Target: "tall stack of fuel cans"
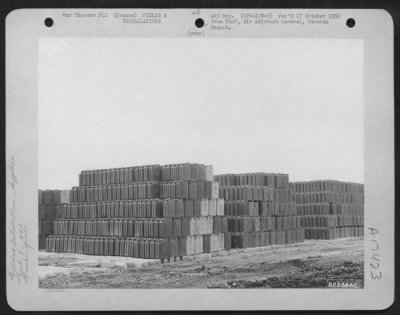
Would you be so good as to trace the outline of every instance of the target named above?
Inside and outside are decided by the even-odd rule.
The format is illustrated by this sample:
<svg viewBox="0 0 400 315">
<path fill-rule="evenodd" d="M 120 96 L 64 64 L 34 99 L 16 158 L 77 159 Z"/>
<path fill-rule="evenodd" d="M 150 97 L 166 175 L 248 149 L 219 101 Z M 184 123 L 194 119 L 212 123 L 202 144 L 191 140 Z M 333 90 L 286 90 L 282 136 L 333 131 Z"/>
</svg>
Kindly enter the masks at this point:
<svg viewBox="0 0 400 315">
<path fill-rule="evenodd" d="M 39 250 L 45 249 L 46 236 L 53 234 L 54 221 L 57 219 L 62 217 L 63 204 L 66 204 L 70 202 L 70 190 L 38 190 L 38 210 L 39 246 Z"/>
<path fill-rule="evenodd" d="M 220 184 L 220 198 L 225 199 L 225 210 L 224 212 L 228 222 L 228 231 L 225 235 L 225 248 L 242 248 L 289 244 L 296 243 L 304 241 L 305 233 L 304 229 L 300 225 L 300 218 L 297 214 L 296 204 L 289 188 L 289 176 L 285 174 L 259 173 L 247 173 L 245 174 L 227 174 L 214 176 L 214 180 Z"/>
<path fill-rule="evenodd" d="M 100 170 L 82 171 L 79 176 L 79 185 L 71 189 L 71 202 L 62 206 L 62 214 L 54 223 L 53 235 L 47 237 L 46 245 L 47 251 L 60 252 L 70 252 L 94 255 L 123 256 L 163 260 L 172 258 L 224 251 L 224 234 L 227 230 L 227 222 L 224 218 L 224 200 L 219 197 L 219 184 L 213 180 L 213 167 L 209 165 L 184 163 L 171 165 L 152 165 Z"/>
<path fill-rule="evenodd" d="M 297 213 L 301 218 L 301 225 L 305 230 L 305 239 L 330 239 L 363 236 L 364 230 L 364 188 L 363 184 L 354 183 L 331 180 L 317 180 L 319 181 L 295 182 L 290 183 L 290 188 L 295 198 L 297 209 Z"/>
</svg>

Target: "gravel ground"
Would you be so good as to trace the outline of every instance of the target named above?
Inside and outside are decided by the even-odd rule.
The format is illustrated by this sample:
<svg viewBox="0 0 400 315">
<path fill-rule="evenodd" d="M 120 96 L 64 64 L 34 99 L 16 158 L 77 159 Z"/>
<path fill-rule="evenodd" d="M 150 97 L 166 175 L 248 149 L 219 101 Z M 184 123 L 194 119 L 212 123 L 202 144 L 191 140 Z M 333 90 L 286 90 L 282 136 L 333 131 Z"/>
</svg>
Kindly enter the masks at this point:
<svg viewBox="0 0 400 315">
<path fill-rule="evenodd" d="M 105 267 L 96 263 L 96 257 L 83 255 L 41 252 L 39 256 L 39 284 L 40 288 L 57 289 L 80 288 L 225 288 L 328 288 L 328 281 L 335 283 L 357 283 L 358 288 L 363 287 L 364 272 L 363 267 L 364 245 L 363 239 L 343 239 L 327 241 L 323 240 L 315 241 L 308 240 L 304 243 L 284 246 L 275 246 L 267 248 L 237 251 L 225 256 L 209 257 L 198 259 L 185 259 L 181 261 L 148 265 L 141 268 L 119 268 L 115 266 Z M 82 256 L 88 257 L 84 262 Z"/>
</svg>

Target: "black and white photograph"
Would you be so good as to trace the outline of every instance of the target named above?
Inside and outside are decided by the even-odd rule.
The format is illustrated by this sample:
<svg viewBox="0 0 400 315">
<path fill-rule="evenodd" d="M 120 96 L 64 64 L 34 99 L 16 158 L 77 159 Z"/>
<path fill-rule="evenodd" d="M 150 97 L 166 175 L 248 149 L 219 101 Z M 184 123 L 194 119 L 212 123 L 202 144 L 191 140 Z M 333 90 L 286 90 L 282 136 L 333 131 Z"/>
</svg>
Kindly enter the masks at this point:
<svg viewBox="0 0 400 315">
<path fill-rule="evenodd" d="M 280 294 L 338 290 L 343 294 L 363 296 L 367 280 L 382 277 L 378 244 L 383 225 L 366 225 L 368 200 L 381 196 L 368 186 L 368 172 L 379 172 L 371 166 L 372 132 L 386 134 L 392 127 L 376 116 L 375 125 L 371 125 L 371 112 L 366 100 L 371 82 L 366 80 L 372 48 L 366 44 L 362 12 L 274 10 L 201 10 L 80 10 L 64 9 L 36 13 L 42 23 L 35 42 L 35 108 L 32 112 L 33 184 L 29 197 L 30 224 L 19 224 L 15 233 L 26 238 L 20 259 L 28 266 L 28 254 L 36 272 L 33 277 L 26 271 L 10 277 L 37 287 L 43 293 L 74 293 L 76 289 L 94 290 L 111 289 L 137 290 L 146 289 L 198 289 L 222 292 L 271 292 L 281 288 Z M 12 217 L 15 222 L 17 198 L 24 199 L 17 191 L 17 165 L 27 166 L 10 152 L 7 171 L 11 173 Z M 380 161 L 385 161 L 391 151 L 384 151 Z M 77 28 L 87 24 L 87 30 L 78 33 Z M 31 141 L 25 137 L 21 142 L 23 146 Z M 275 32 L 271 35 L 264 35 L 270 28 Z M 389 222 L 392 209 L 384 219 Z M 390 149 L 390 142 L 380 143 Z"/>
<path fill-rule="evenodd" d="M 39 263 L 40 287 L 49 288 L 303 288 L 328 287 L 332 285 L 363 287 L 363 216 L 364 212 L 363 161 L 362 46 L 360 40 L 288 39 L 202 39 L 189 43 L 187 39 L 46 39 L 39 41 L 39 97 L 38 101 L 39 193 Z M 254 65 L 253 60 L 265 60 Z"/>
</svg>

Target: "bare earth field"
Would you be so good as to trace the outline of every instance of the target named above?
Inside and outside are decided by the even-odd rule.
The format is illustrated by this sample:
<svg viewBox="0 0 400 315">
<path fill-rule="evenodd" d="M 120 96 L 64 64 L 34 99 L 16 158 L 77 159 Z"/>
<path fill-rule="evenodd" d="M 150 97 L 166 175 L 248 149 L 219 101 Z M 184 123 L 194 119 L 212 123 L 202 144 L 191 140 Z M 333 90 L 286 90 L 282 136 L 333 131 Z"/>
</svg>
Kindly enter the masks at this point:
<svg viewBox="0 0 400 315">
<path fill-rule="evenodd" d="M 127 267 L 123 262 L 130 258 L 114 257 L 113 263 L 106 264 L 101 262 L 99 257 L 73 254 L 39 252 L 39 288 L 56 289 L 81 288 L 228 288 L 328 288 L 328 279 L 334 282 L 338 281 L 357 282 L 359 288 L 363 286 L 364 271 L 363 267 L 364 251 L 363 238 L 359 239 L 317 240 L 309 240 L 300 244 L 241 250 L 232 250 L 228 255 L 212 257 L 203 257 L 196 259 L 186 258 L 181 261 L 169 262 L 162 264 L 157 261 L 140 267 Z"/>
</svg>

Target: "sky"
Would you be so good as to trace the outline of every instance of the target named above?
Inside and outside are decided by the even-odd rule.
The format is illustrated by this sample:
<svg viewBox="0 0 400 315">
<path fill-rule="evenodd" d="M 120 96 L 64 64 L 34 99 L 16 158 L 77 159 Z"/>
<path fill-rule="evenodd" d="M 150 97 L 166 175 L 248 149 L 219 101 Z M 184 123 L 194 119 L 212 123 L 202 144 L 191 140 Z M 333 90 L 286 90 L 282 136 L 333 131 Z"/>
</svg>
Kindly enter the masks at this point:
<svg viewBox="0 0 400 315">
<path fill-rule="evenodd" d="M 330 179 L 358 182 L 364 181 L 363 132 L 363 41 L 355 39 L 184 38 L 41 38 L 39 42 L 38 146 L 39 162 L 39 189 L 67 189 L 78 184 L 78 175 L 81 170 L 111 168 L 153 164 L 168 164 L 188 162 L 214 165 L 214 174 L 256 172 L 288 173 L 291 181 Z"/>
</svg>

